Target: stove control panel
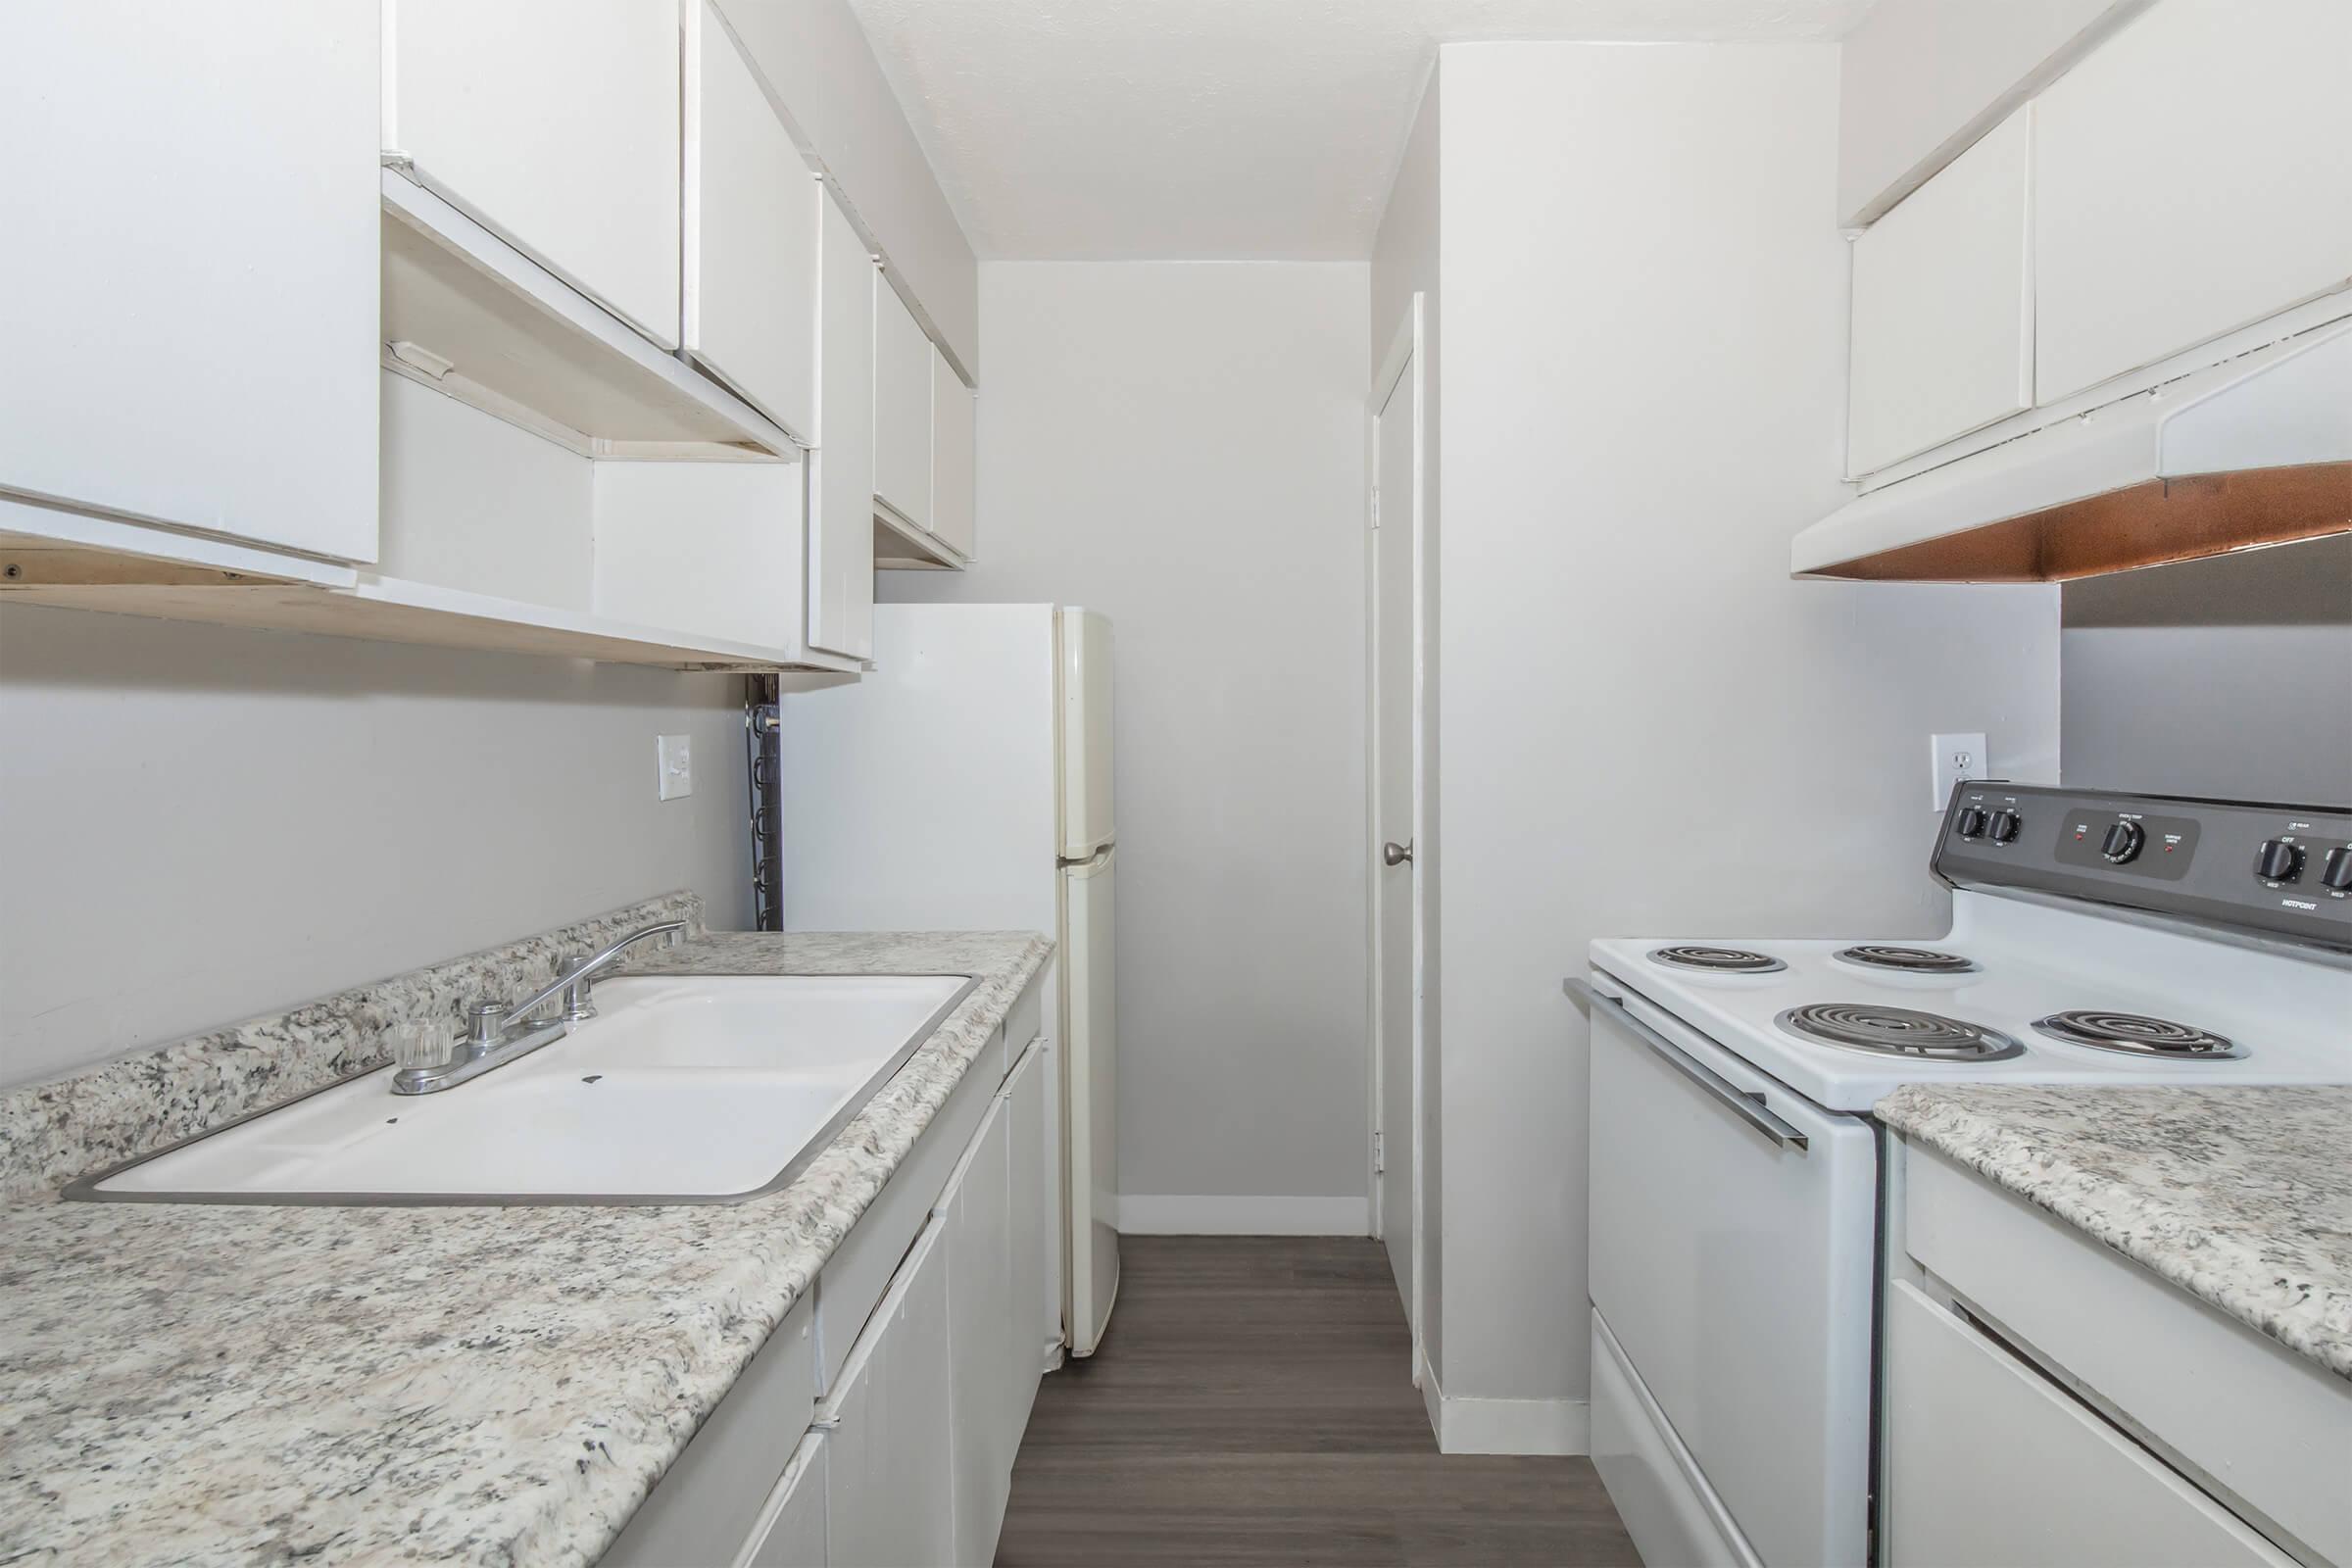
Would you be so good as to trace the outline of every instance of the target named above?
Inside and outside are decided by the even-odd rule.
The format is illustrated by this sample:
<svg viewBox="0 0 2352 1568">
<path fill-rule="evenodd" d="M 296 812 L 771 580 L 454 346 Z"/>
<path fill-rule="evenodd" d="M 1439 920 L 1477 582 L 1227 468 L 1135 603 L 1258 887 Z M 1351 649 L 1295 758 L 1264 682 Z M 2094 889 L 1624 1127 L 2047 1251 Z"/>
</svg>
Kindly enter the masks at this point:
<svg viewBox="0 0 2352 1568">
<path fill-rule="evenodd" d="M 2352 809 L 2095 792 L 1973 780 L 1956 788 L 1944 817 L 1933 864 L 1936 875 L 1954 886 L 2029 889 L 2352 952 Z"/>
</svg>

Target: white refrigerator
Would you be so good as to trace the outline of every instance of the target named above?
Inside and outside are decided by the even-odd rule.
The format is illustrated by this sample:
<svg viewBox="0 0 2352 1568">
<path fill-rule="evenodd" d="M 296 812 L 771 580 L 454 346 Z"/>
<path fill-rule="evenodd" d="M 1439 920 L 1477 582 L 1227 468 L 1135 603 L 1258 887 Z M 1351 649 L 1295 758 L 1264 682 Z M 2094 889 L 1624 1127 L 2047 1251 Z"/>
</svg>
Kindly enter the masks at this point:
<svg viewBox="0 0 2352 1568">
<path fill-rule="evenodd" d="M 1110 1313 L 1120 1271 L 1115 1224 L 1114 833 L 1112 779 L 1112 631 L 1107 617 L 1082 609 L 1038 605 L 902 604 L 874 606 L 873 669 L 854 684 L 784 696 L 781 709 L 785 927 L 790 930 L 1026 929 L 1056 937 L 1043 1023 L 1058 1061 L 1062 1328 L 1073 1355 L 1093 1354 Z"/>
</svg>

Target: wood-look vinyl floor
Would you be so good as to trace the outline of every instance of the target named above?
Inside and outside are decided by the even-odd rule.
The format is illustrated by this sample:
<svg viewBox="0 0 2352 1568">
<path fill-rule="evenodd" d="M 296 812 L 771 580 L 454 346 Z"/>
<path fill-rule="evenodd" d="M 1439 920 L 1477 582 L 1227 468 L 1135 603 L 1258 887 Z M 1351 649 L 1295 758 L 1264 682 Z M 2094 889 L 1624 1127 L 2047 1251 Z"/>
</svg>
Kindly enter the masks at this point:
<svg viewBox="0 0 2352 1568">
<path fill-rule="evenodd" d="M 1122 1564 L 1329 1565 L 1432 1568 L 1638 1564 L 1639 1559 L 1588 1459 L 1439 1454 L 1410 1369 L 1410 1336 L 1381 1244 L 1350 1239 L 1137 1237 L 1122 1241 L 1123 1280 L 1111 1327 L 1098 1354 L 1046 1377 L 1018 1457 L 997 1560 L 1001 1568 L 1107 1568 Z"/>
</svg>

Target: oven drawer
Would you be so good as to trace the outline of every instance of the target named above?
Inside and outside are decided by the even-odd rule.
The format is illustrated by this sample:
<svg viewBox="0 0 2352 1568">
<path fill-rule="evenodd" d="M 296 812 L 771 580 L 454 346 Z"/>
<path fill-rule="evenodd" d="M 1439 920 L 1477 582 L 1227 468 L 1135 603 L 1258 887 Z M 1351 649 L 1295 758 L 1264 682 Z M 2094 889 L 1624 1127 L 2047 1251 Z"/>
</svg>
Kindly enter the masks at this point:
<svg viewBox="0 0 2352 1568">
<path fill-rule="evenodd" d="M 1874 1134 L 1863 1120 L 1823 1110 L 1623 988 L 1595 975 L 1591 1088 L 1591 1296 L 1635 1372 L 1755 1554 L 1768 1565 L 1858 1564 L 1865 1559 L 1877 1162 Z"/>
<path fill-rule="evenodd" d="M 1904 1281 L 1891 1285 L 1886 1308 L 1887 1379 L 1888 1564 L 1893 1568 L 2292 1568 L 2286 1557 L 2166 1465 L 2035 1371 Z"/>
</svg>

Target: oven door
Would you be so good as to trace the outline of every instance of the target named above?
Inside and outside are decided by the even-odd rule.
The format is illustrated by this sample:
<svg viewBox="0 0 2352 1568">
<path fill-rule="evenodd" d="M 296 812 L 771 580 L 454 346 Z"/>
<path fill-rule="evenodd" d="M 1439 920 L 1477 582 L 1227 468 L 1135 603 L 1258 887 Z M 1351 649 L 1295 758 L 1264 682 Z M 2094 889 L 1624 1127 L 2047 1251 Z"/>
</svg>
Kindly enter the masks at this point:
<svg viewBox="0 0 2352 1568">
<path fill-rule="evenodd" d="M 1866 1558 L 1877 1158 L 1875 1134 L 1862 1118 L 1823 1110 L 1597 970 L 1594 974 L 1591 1085 L 1590 1297 L 1656 1413 L 1672 1428 L 1662 1450 L 1687 1455 L 1699 1495 L 1720 1503 L 1747 1548 L 1770 1568 L 1862 1564 Z"/>
</svg>

